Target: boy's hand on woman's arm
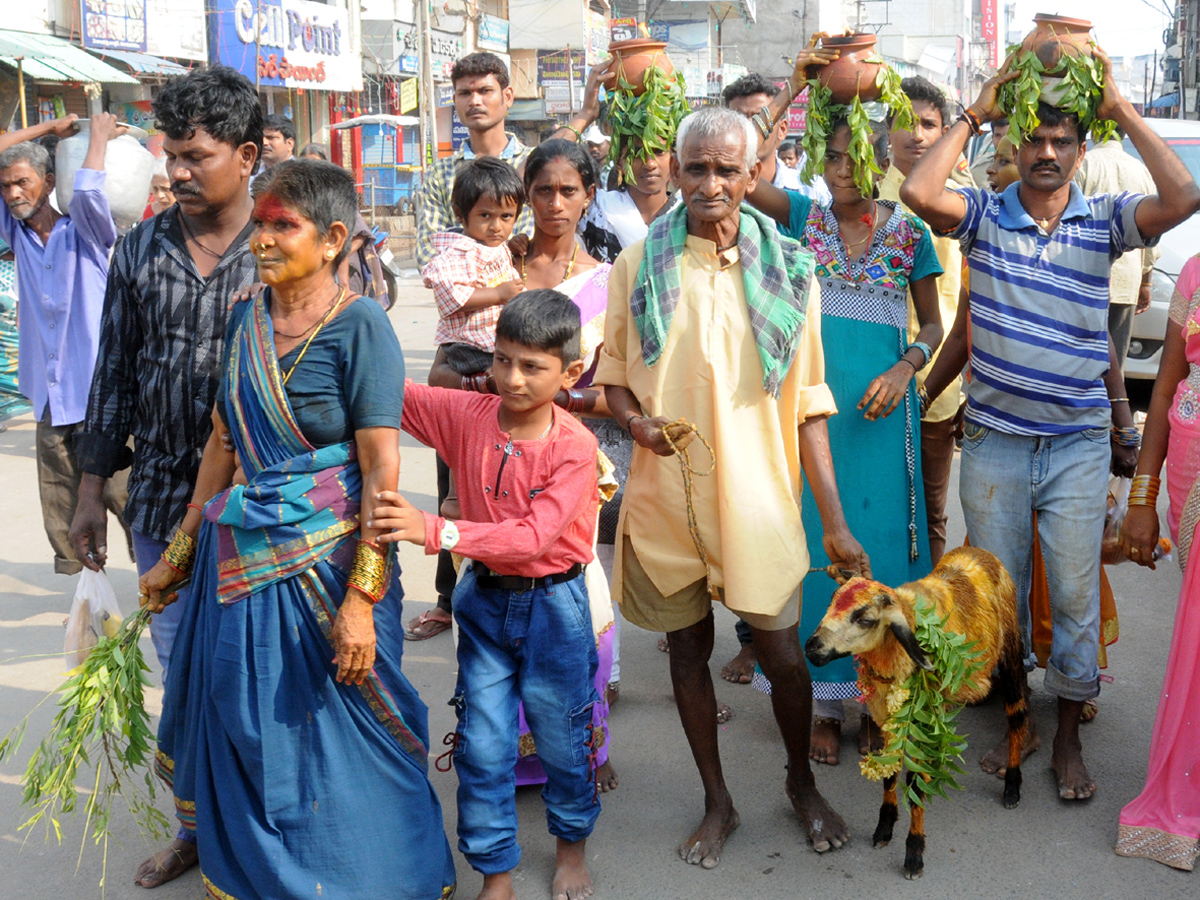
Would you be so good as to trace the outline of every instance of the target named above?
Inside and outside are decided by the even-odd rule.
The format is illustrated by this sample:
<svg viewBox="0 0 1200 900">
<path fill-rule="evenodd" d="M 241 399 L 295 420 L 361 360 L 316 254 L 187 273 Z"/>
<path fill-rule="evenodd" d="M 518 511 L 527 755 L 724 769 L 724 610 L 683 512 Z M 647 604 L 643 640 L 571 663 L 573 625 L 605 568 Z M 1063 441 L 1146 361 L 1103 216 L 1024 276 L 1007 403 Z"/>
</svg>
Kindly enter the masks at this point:
<svg viewBox="0 0 1200 900">
<path fill-rule="evenodd" d="M 374 510 L 372 520 L 366 524 L 371 528 L 381 529 L 385 532 L 377 538 L 380 543 L 409 542 L 422 547 L 426 544 L 426 536 L 425 513 L 413 506 L 399 492 L 385 491 L 377 495 L 378 504 Z"/>
</svg>

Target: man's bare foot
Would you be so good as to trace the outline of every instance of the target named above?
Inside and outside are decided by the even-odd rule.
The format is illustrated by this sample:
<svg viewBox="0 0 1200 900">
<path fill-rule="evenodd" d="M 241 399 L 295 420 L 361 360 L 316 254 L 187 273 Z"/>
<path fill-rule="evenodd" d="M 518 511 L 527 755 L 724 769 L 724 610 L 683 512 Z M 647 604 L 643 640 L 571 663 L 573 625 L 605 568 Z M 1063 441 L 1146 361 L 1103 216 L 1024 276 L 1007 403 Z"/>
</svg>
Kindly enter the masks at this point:
<svg viewBox="0 0 1200 900">
<path fill-rule="evenodd" d="M 789 777 L 785 783 L 785 789 L 809 841 L 816 852 L 821 853 L 843 846 L 849 839 L 849 831 L 842 817 L 835 812 L 812 783 L 804 787 L 795 785 Z"/>
<path fill-rule="evenodd" d="M 1008 752 L 1008 738 L 1006 734 L 997 745 L 980 759 L 980 766 L 984 772 L 1004 778 L 1007 772 Z M 1028 729 L 1021 759 L 1022 763 L 1041 746 L 1041 739 L 1032 718 L 1028 718 Z"/>
<path fill-rule="evenodd" d="M 1077 740 L 1069 740 L 1056 735 L 1053 746 L 1051 765 L 1057 780 L 1059 799 L 1068 800 L 1082 800 L 1091 798 L 1097 792 L 1097 785 L 1091 777 L 1083 760 L 1081 743 Z"/>
<path fill-rule="evenodd" d="M 734 716 L 734 712 L 728 704 L 722 703 L 718 703 L 717 720 L 718 724 L 724 724 L 731 720 Z"/>
<path fill-rule="evenodd" d="M 834 718 L 822 716 L 814 716 L 811 730 L 809 758 L 818 763 L 828 765 L 839 765 L 839 760 L 841 733 L 841 722 Z"/>
<path fill-rule="evenodd" d="M 657 644 L 658 650 L 664 653 L 670 653 L 669 639 L 664 635 L 658 639 Z"/>
<path fill-rule="evenodd" d="M 198 863 L 197 844 L 176 838 L 169 846 L 142 863 L 137 870 L 134 883 L 144 888 L 154 888 L 177 878 Z"/>
<path fill-rule="evenodd" d="M 680 858 L 692 865 L 698 865 L 706 869 L 715 868 L 719 863 L 724 843 L 740 824 L 740 818 L 731 800 L 727 793 L 723 801 L 710 803 L 706 798 L 706 813 L 698 828 L 677 848 Z"/>
<path fill-rule="evenodd" d="M 756 653 L 753 644 L 744 644 L 738 654 L 721 669 L 721 677 L 728 682 L 738 684 L 751 684 L 757 663 Z"/>
<path fill-rule="evenodd" d="M 610 759 L 596 769 L 595 776 L 595 782 L 600 792 L 606 793 L 616 789 L 618 785 L 618 778 Z"/>
<path fill-rule="evenodd" d="M 619 701 L 620 695 L 620 685 L 619 681 L 613 681 L 608 684 L 606 688 L 605 699 L 610 709 Z"/>
<path fill-rule="evenodd" d="M 858 751 L 861 757 L 881 752 L 884 748 L 885 744 L 883 733 L 879 726 L 875 724 L 870 715 L 864 713 L 861 717 L 860 729 L 858 737 Z"/>
<path fill-rule="evenodd" d="M 477 896 L 477 900 L 516 900 L 516 894 L 512 884 L 511 872 L 504 872 L 495 874 L 485 875 L 482 890 Z"/>
<path fill-rule="evenodd" d="M 583 900 L 593 894 L 593 883 L 586 864 L 585 851 L 585 840 L 569 842 L 559 838 L 557 842 L 555 871 L 552 883 L 552 900 Z"/>
</svg>

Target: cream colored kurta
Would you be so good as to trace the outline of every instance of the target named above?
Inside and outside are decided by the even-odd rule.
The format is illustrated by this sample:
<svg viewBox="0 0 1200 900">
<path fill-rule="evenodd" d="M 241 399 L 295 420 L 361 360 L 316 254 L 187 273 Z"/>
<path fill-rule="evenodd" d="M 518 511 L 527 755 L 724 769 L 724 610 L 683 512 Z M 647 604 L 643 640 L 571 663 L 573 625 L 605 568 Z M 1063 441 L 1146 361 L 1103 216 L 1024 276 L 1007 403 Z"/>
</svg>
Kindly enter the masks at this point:
<svg viewBox="0 0 1200 900">
<path fill-rule="evenodd" d="M 937 277 L 939 305 L 945 340 L 952 328 L 958 309 L 962 284 L 963 259 L 959 241 L 938 234 L 930 232 L 935 253 L 943 269 L 943 274 Z M 962 389 L 962 378 L 959 374 L 931 405 L 922 421 L 940 422 L 951 418 L 955 415 L 965 399 Z M 896 166 L 892 165 L 879 186 L 880 198 L 900 203 L 899 190 L 905 179 Z M 910 341 L 915 340 L 920 327 L 910 295 L 908 307 L 908 335 Z M 916 375 L 918 386 L 923 385 L 941 350 L 939 346 L 929 364 Z M 948 188 L 956 188 L 958 183 L 949 178 L 946 184 Z"/>
<path fill-rule="evenodd" d="M 643 254 L 643 241 L 629 246 L 618 258 L 610 276 L 605 338 L 594 383 L 629 387 L 646 415 L 682 418 L 696 425 L 715 450 L 716 466 L 712 476 L 694 479 L 694 506 L 717 586 L 725 588 L 725 604 L 732 610 L 768 616 L 779 615 L 810 567 L 800 512 L 801 478 L 798 427 L 807 417 L 831 415 L 837 410 L 824 378 L 818 290 L 814 281 L 801 346 L 775 401 L 763 388 L 763 373 L 746 304 L 741 263 L 720 270 L 714 243 L 689 236 L 681 262 L 681 294 L 661 356 L 653 368 L 645 366 L 629 305 Z M 665 597 L 705 577 L 705 570 L 689 532 L 679 458 L 660 456 L 635 445 L 621 513 L 620 533 L 629 535 L 643 569 Z M 622 541 L 617 540 L 612 595 L 622 600 Z M 705 448 L 696 440 L 689 449 L 694 467 L 703 472 L 709 465 Z"/>
</svg>

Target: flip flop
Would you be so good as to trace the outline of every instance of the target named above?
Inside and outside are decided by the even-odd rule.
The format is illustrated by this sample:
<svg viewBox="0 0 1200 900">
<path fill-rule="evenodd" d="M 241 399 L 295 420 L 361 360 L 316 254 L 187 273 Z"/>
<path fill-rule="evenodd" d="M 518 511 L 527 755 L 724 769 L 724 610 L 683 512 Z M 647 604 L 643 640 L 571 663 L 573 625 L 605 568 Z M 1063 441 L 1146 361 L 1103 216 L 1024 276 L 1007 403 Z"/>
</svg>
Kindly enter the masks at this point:
<svg viewBox="0 0 1200 900">
<path fill-rule="evenodd" d="M 451 628 L 452 622 L 433 618 L 433 611 L 428 611 L 409 622 L 404 631 L 405 640 L 416 641 L 421 641 L 429 639 Z"/>
</svg>

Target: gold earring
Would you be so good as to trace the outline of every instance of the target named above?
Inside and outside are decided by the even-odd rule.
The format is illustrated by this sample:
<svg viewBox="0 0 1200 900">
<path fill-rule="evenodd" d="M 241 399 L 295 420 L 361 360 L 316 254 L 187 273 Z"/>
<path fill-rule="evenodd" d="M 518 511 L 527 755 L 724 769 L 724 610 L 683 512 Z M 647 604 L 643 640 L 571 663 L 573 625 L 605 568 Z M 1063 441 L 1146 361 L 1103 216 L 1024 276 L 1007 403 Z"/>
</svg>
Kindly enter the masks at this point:
<svg viewBox="0 0 1200 900">
<path fill-rule="evenodd" d="M 330 260 L 332 260 L 336 254 L 332 251 L 328 251 L 326 254 L 326 258 Z"/>
</svg>

